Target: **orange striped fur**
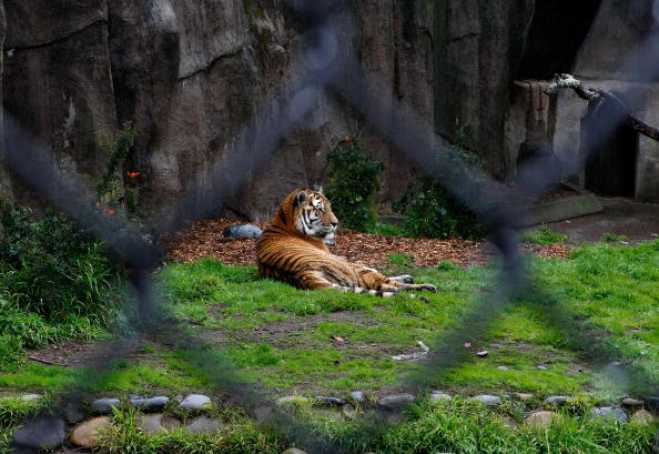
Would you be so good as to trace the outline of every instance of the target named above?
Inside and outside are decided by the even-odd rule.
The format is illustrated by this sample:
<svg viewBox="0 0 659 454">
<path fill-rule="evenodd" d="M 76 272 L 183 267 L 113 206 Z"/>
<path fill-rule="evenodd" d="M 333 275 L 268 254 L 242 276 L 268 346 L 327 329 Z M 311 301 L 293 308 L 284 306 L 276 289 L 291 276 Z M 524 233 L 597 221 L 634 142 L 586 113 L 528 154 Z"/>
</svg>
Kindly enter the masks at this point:
<svg viewBox="0 0 659 454">
<path fill-rule="evenodd" d="M 283 281 L 302 289 L 320 289 L 333 288 L 360 293 L 367 292 L 384 296 L 389 296 L 402 290 L 422 290 L 435 291 L 435 287 L 428 284 L 414 285 L 410 276 L 387 277 L 371 268 L 349 262 L 331 253 L 326 244 L 333 244 L 338 221 L 331 209 L 331 202 L 320 192 L 307 189 L 299 189 L 290 193 L 276 211 L 273 219 L 257 243 L 257 261 L 260 274 L 264 277 Z"/>
</svg>

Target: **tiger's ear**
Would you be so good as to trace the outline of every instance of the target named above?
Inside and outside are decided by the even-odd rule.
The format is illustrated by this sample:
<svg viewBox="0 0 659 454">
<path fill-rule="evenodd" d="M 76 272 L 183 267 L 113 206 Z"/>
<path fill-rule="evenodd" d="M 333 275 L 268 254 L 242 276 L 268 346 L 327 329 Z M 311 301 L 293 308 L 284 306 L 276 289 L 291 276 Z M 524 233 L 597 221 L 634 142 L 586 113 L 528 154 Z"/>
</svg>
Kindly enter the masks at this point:
<svg viewBox="0 0 659 454">
<path fill-rule="evenodd" d="M 315 184 L 314 186 L 314 190 L 322 195 L 324 195 L 323 185 L 321 184 Z"/>
<path fill-rule="evenodd" d="M 307 196 L 305 191 L 301 191 L 296 195 L 295 202 L 295 207 L 299 206 L 301 204 L 305 201 Z"/>
</svg>

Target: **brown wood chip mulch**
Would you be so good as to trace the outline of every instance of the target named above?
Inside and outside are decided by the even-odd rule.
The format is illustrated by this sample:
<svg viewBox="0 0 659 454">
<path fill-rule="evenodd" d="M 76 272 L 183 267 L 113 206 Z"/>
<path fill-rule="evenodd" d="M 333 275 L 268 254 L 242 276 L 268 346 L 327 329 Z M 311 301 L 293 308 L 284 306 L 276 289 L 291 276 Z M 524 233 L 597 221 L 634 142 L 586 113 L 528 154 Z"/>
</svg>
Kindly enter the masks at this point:
<svg viewBox="0 0 659 454">
<path fill-rule="evenodd" d="M 449 261 L 461 266 L 480 264 L 492 259 L 494 248 L 488 243 L 455 239 L 447 240 L 392 237 L 345 231 L 337 235 L 337 245 L 331 249 L 334 254 L 346 257 L 349 261 L 362 263 L 369 266 L 380 267 L 388 263 L 387 256 L 392 253 L 404 253 L 414 257 L 417 266 L 433 266 L 443 261 Z M 224 240 L 222 233 L 225 227 L 236 223 L 236 220 L 216 219 L 195 222 L 191 227 L 164 240 L 170 260 L 182 262 L 191 262 L 203 257 L 213 257 L 227 264 L 256 264 L 255 248 L 255 240 Z M 570 246 L 563 244 L 546 246 L 524 244 L 522 249 L 543 257 L 564 258 L 570 253 Z"/>
</svg>

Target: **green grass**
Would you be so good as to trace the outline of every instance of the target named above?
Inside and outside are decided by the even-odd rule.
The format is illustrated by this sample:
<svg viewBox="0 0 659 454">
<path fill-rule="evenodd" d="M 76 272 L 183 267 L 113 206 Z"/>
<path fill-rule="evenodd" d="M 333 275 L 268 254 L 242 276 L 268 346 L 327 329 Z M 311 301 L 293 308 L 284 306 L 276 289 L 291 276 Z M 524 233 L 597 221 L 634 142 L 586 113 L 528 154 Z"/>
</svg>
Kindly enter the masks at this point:
<svg viewBox="0 0 659 454">
<path fill-rule="evenodd" d="M 410 258 L 404 254 L 391 254 L 387 271 L 410 272 L 420 281 L 436 283 L 438 294 L 405 294 L 386 299 L 328 291 L 315 292 L 301 291 L 281 283 L 259 279 L 253 267 L 226 266 L 213 260 L 204 260 L 191 264 L 171 264 L 160 273 L 165 291 L 173 301 L 171 309 L 176 316 L 190 322 L 200 331 L 219 331 L 231 338 L 232 344 L 226 351 L 229 358 L 249 376 L 274 389 L 302 389 L 311 392 L 332 391 L 341 393 L 356 388 L 374 391 L 393 386 L 418 365 L 391 361 L 391 355 L 415 350 L 418 339 L 430 345 L 447 330 L 459 326 L 461 317 L 475 305 L 493 282 L 494 274 L 489 267 L 460 268 L 446 263 L 427 269 L 415 269 Z M 602 244 L 580 248 L 567 260 L 531 260 L 539 287 L 548 290 L 560 310 L 565 309 L 597 332 L 600 343 L 618 352 L 644 375 L 658 381 L 659 348 L 659 241 L 632 248 Z M 585 391 L 598 392 L 610 397 L 611 389 L 598 370 L 589 368 L 588 349 L 574 343 L 581 325 L 567 324 L 563 327 L 539 296 L 509 305 L 495 320 L 473 349 L 485 348 L 491 352 L 485 360 L 470 355 L 465 363 L 438 376 L 433 385 L 466 393 L 481 391 L 524 391 L 542 394 Z M 332 341 L 334 335 L 347 340 L 339 349 Z"/>
<path fill-rule="evenodd" d="M 399 389 L 401 381 L 423 370 L 420 364 L 393 361 L 390 356 L 418 350 L 417 340 L 434 347 L 436 341 L 461 326 L 462 319 L 490 294 L 497 281 L 494 267 L 461 268 L 446 262 L 432 268 L 415 268 L 408 255 L 391 254 L 387 271 L 407 272 L 438 287 L 437 294 L 405 293 L 388 299 L 329 291 L 301 291 L 282 283 L 260 279 L 252 266 L 227 266 L 213 260 L 164 266 L 158 277 L 160 289 L 170 302 L 166 309 L 183 323 L 179 327 L 166 326 L 205 338 L 209 348 L 189 351 L 181 347 L 143 347 L 139 360 L 125 360 L 114 365 L 106 373 L 28 363 L 0 375 L 0 388 L 13 391 L 57 391 L 75 382 L 88 381 L 88 390 L 101 394 L 178 394 L 190 391 L 213 391 L 216 383 L 228 383 L 236 379 L 259 383 L 276 395 L 296 393 L 344 396 L 357 388 L 371 395 Z M 637 378 L 659 382 L 659 240 L 631 247 L 606 243 L 580 247 L 567 260 L 530 259 L 536 290 L 505 307 L 482 334 L 468 330 L 450 347 L 465 358 L 447 370 L 425 372 L 430 386 L 463 395 L 520 391 L 535 393 L 537 401 L 549 394 L 585 395 L 589 402 L 608 402 L 641 389 Z M 422 407 L 403 425 L 365 441 L 351 423 L 318 425 L 318 433 L 339 438 L 356 452 L 428 452 L 429 446 L 442 452 L 648 452 L 650 431 L 633 425 L 605 424 L 567 415 L 544 433 L 504 427 L 500 418 L 459 400 L 450 407 L 441 409 Z M 254 430 L 245 421 L 243 429 L 194 442 L 179 432 L 148 442 L 133 432 L 113 438 L 115 452 L 130 452 L 130 442 L 143 447 L 142 452 L 215 452 L 208 446 L 223 446 L 226 452 L 278 452 L 282 441 Z M 636 374 L 622 381 L 633 388 L 618 387 L 598 362 L 601 357 L 626 361 Z M 485 349 L 490 353 L 481 359 L 473 353 Z M 0 450 L 9 427 L 0 432 Z M 235 376 L 230 372 L 234 366 L 240 370 Z"/>
<path fill-rule="evenodd" d="M 567 235 L 562 234 L 555 232 L 545 225 L 544 227 L 527 232 L 522 236 L 522 240 L 526 242 L 541 245 L 550 245 L 558 243 L 565 243 L 568 239 Z"/>
</svg>

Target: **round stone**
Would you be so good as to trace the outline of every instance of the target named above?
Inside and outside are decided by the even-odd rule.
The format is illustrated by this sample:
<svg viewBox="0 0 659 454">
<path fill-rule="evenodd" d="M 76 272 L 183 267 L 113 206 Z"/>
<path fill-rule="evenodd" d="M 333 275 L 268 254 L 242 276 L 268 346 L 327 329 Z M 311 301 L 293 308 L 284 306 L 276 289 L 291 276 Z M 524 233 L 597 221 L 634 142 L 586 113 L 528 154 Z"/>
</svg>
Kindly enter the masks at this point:
<svg viewBox="0 0 659 454">
<path fill-rule="evenodd" d="M 480 395 L 472 397 L 472 400 L 478 401 L 482 403 L 487 406 L 496 406 L 501 405 L 502 401 L 501 397 L 492 395 Z"/>
<path fill-rule="evenodd" d="M 106 416 L 102 416 L 91 419 L 76 426 L 72 432 L 70 438 L 71 443 L 79 447 L 86 448 L 94 448 L 98 446 L 99 440 L 99 435 L 104 431 L 110 428 L 112 424 L 111 418 Z"/>
<path fill-rule="evenodd" d="M 525 423 L 531 427 L 544 429 L 550 426 L 555 416 L 555 412 L 545 411 L 539 411 L 532 413 L 526 418 Z"/>
<path fill-rule="evenodd" d="M 197 411 L 209 408 L 212 404 L 211 399 L 207 396 L 199 394 L 191 394 L 186 396 L 180 404 L 181 408 L 191 411 Z"/>
<path fill-rule="evenodd" d="M 386 396 L 382 398 L 378 401 L 378 406 L 388 409 L 396 409 L 412 403 L 416 400 L 413 394 L 403 393 L 402 394 L 398 394 Z"/>
<path fill-rule="evenodd" d="M 141 415 L 138 421 L 138 426 L 146 435 L 153 435 L 165 432 L 169 430 L 174 429 L 180 426 L 180 422 L 175 418 L 161 414 L 151 414 L 149 415 Z"/>
<path fill-rule="evenodd" d="M 188 432 L 196 434 L 211 434 L 216 432 L 221 429 L 223 425 L 221 421 L 217 419 L 211 418 L 205 416 L 201 416 L 191 421 L 185 428 Z"/>
<path fill-rule="evenodd" d="M 559 406 L 564 404 L 568 402 L 569 398 L 568 396 L 554 395 L 556 396 L 550 396 L 545 399 L 544 402 L 547 405 L 554 405 Z"/>
<path fill-rule="evenodd" d="M 433 404 L 434 403 L 452 400 L 452 396 L 447 393 L 439 391 L 434 391 L 431 393 L 430 400 Z"/>
<path fill-rule="evenodd" d="M 356 403 L 361 403 L 365 402 L 365 396 L 363 392 L 361 391 L 355 391 L 350 393 L 351 397 Z"/>
<path fill-rule="evenodd" d="M 162 411 L 169 401 L 169 397 L 163 396 L 159 396 L 148 398 L 139 397 L 135 396 L 136 397 L 131 397 L 129 401 L 131 405 L 145 412 L 157 412 Z"/>
<path fill-rule="evenodd" d="M 619 422 L 623 423 L 628 421 L 628 417 L 626 413 L 621 408 L 617 407 L 595 407 L 591 409 L 591 416 L 598 418 L 607 418 L 614 419 Z"/>
<path fill-rule="evenodd" d="M 224 238 L 231 239 L 254 239 L 258 238 L 263 234 L 262 230 L 258 227 L 252 224 L 243 224 L 241 225 L 233 225 L 228 227 L 224 229 L 223 234 Z"/>
<path fill-rule="evenodd" d="M 14 438 L 15 444 L 21 447 L 36 448 L 46 450 L 55 448 L 61 445 L 64 441 L 66 437 L 65 428 L 65 423 L 63 419 L 49 416 L 39 417 L 30 421 L 23 426 L 15 433 Z"/>
<path fill-rule="evenodd" d="M 92 412 L 96 414 L 104 415 L 111 414 L 113 408 L 120 406 L 120 400 L 116 398 L 101 398 L 103 399 L 98 399 L 92 402 L 91 407 Z"/>
<path fill-rule="evenodd" d="M 649 411 L 642 409 L 635 412 L 631 417 L 631 421 L 637 424 L 644 425 L 648 425 L 653 424 L 655 419 L 653 415 Z"/>
<path fill-rule="evenodd" d="M 517 392 L 512 394 L 513 397 L 518 400 L 522 402 L 527 402 L 532 399 L 534 395 L 530 393 L 519 393 Z"/>
<path fill-rule="evenodd" d="M 629 397 L 627 397 L 622 400 L 622 405 L 628 407 L 634 408 L 638 407 L 642 407 L 644 404 L 643 400 L 636 399 Z"/>
</svg>

